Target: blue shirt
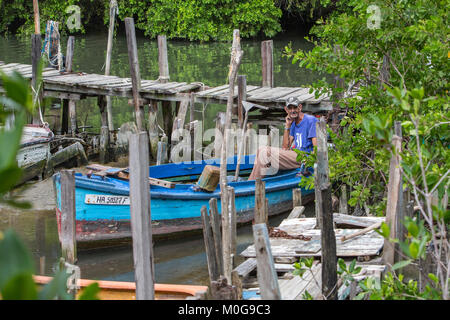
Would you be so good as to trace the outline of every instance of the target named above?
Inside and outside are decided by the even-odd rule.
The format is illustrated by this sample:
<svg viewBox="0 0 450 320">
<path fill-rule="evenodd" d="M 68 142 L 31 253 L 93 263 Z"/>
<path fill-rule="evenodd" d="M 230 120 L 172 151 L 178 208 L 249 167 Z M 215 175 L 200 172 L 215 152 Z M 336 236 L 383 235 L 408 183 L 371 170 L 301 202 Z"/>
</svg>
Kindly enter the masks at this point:
<svg viewBox="0 0 450 320">
<path fill-rule="evenodd" d="M 290 136 L 294 137 L 294 142 L 292 148 L 299 149 L 297 150 L 308 152 L 312 152 L 313 150 L 312 138 L 316 137 L 316 123 L 319 120 L 313 116 L 306 114 L 304 114 L 302 121 L 298 124 L 295 123 L 295 120 L 292 124 L 290 130 Z"/>
</svg>

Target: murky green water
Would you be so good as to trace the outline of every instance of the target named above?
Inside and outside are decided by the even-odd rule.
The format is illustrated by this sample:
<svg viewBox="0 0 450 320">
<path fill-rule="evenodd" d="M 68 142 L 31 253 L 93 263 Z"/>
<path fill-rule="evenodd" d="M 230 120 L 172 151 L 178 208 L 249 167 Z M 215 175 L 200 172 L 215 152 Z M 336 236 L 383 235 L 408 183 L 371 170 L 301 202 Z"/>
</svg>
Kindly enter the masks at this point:
<svg viewBox="0 0 450 320">
<path fill-rule="evenodd" d="M 31 183 L 29 189 L 25 191 L 23 198 L 33 203 L 38 210 L 23 212 L 0 208 L 0 229 L 13 228 L 19 233 L 30 249 L 35 260 L 37 273 L 48 275 L 52 275 L 60 253 L 54 209 L 54 197 L 50 181 L 45 181 L 40 183 Z M 209 86 L 225 85 L 227 76 L 231 43 L 194 43 L 168 40 L 169 68 L 171 81 L 195 82 L 200 81 Z M 162 283 L 207 284 L 208 274 L 202 236 L 192 238 L 155 243 L 154 250 L 156 281 Z M 78 256 L 82 278 L 102 279 L 134 281 L 132 248 L 129 244 L 122 247 L 80 252 Z M 291 35 L 274 38 L 274 81 L 276 86 L 305 86 L 322 77 L 294 65 L 282 54 L 284 47 L 291 42 L 294 49 L 311 47 L 303 40 L 303 35 Z M 104 62 L 107 33 L 77 36 L 75 45 L 74 70 L 95 73 L 104 73 Z M 261 56 L 260 41 L 242 40 L 244 55 L 239 74 L 246 74 L 248 85 L 261 85 Z M 31 63 L 29 39 L 5 38 L 0 36 L 0 60 L 9 63 Z M 142 79 L 156 79 L 158 75 L 156 41 L 138 36 L 137 42 Z M 129 77 L 129 69 L 125 35 L 119 33 L 114 44 L 111 74 L 123 77 Z M 91 131 L 98 131 L 100 124 L 100 118 L 95 99 L 86 99 L 77 104 L 78 126 L 92 126 Z M 114 125 L 117 129 L 125 121 L 133 121 L 132 107 L 128 106 L 127 99 L 113 98 Z M 238 229 L 238 253 L 245 249 L 252 241 L 251 226 L 245 226 Z M 213 127 L 217 111 L 225 111 L 225 105 L 207 105 L 205 111 L 205 128 Z M 55 120 L 58 109 L 46 111 L 46 119 L 51 125 Z M 277 226 L 288 213 L 270 219 L 271 226 Z M 311 203 L 307 208 L 307 215 L 311 215 L 314 209 Z M 197 112 L 196 118 L 201 119 L 201 113 Z M 58 107 L 57 99 L 52 107 Z"/>
</svg>

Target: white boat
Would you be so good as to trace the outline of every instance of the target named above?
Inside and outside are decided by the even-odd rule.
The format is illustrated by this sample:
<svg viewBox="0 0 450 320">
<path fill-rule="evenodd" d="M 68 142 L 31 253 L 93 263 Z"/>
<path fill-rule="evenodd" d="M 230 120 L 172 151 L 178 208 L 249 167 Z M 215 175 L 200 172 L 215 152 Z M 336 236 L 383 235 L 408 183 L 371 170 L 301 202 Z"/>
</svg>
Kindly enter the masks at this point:
<svg viewBox="0 0 450 320">
<path fill-rule="evenodd" d="M 50 150 L 50 143 L 53 139 L 54 136 L 52 132 L 49 128 L 28 124 L 24 128 L 21 140 L 21 145 L 16 157 L 18 164 L 23 170 L 23 175 L 20 184 L 43 173 L 43 171 L 51 155 Z"/>
</svg>

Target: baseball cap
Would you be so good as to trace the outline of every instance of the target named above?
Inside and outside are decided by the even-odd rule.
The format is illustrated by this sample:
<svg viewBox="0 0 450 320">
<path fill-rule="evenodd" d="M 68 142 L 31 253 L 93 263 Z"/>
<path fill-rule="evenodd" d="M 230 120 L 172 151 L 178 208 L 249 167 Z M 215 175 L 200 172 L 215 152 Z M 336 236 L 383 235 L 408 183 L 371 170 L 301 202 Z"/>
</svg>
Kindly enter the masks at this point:
<svg viewBox="0 0 450 320">
<path fill-rule="evenodd" d="M 293 105 L 298 106 L 300 104 L 300 100 L 296 97 L 289 97 L 286 101 L 286 107 L 290 105 Z"/>
</svg>

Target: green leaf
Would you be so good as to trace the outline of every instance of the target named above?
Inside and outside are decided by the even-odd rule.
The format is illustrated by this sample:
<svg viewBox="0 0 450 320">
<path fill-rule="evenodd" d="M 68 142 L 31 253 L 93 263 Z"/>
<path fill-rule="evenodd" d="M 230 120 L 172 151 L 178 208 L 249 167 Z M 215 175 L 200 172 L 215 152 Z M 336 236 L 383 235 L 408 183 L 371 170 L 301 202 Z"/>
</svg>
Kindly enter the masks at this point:
<svg viewBox="0 0 450 320">
<path fill-rule="evenodd" d="M 392 266 L 392 269 L 393 271 L 398 269 L 401 268 L 402 268 L 410 264 L 411 262 L 412 264 L 412 260 L 402 260 L 404 261 L 400 261 L 396 263 Z"/>
<path fill-rule="evenodd" d="M 409 249 L 410 255 L 413 259 L 417 259 L 419 254 L 419 246 L 416 242 L 412 242 L 409 246 Z"/>
<path fill-rule="evenodd" d="M 57 299 L 64 300 L 68 300 L 72 299 L 71 295 L 67 293 L 67 279 L 71 276 L 64 270 L 59 270 L 55 275 L 51 281 L 43 287 L 41 291 L 39 292 L 38 297 L 41 300 L 52 300 Z"/>
<path fill-rule="evenodd" d="M 34 267 L 32 258 L 28 250 L 20 239 L 12 229 L 9 229 L 4 232 L 3 238 L 0 242 L 0 292 L 10 280 L 16 276 L 26 274 L 34 274 Z"/>
<path fill-rule="evenodd" d="M 95 282 L 86 287 L 82 292 L 78 299 L 79 300 L 100 300 L 98 297 L 98 292 L 99 294 L 100 290 L 99 286 L 97 282 Z"/>
<path fill-rule="evenodd" d="M 31 273 L 23 273 L 21 274 L 17 274 L 6 282 L 1 291 L 2 298 L 5 300 L 36 300 L 37 296 L 37 292 L 36 285 L 34 281 Z"/>
</svg>

